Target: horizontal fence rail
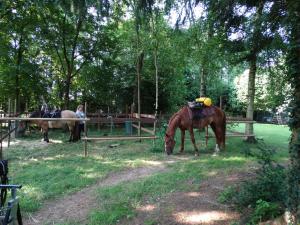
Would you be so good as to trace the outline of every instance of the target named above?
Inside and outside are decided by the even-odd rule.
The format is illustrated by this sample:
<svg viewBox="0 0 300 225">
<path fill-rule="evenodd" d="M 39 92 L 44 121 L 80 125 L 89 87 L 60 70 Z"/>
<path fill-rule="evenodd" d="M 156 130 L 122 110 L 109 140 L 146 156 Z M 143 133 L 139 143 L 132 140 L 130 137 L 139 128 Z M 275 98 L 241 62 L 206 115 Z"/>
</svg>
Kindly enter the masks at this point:
<svg viewBox="0 0 300 225">
<path fill-rule="evenodd" d="M 17 121 L 35 121 L 39 120 L 46 121 L 88 121 L 91 119 L 87 118 L 27 118 L 11 117 L 3 117 L 5 118 L 0 118 L 0 121 L 10 121 L 8 120 Z"/>
</svg>

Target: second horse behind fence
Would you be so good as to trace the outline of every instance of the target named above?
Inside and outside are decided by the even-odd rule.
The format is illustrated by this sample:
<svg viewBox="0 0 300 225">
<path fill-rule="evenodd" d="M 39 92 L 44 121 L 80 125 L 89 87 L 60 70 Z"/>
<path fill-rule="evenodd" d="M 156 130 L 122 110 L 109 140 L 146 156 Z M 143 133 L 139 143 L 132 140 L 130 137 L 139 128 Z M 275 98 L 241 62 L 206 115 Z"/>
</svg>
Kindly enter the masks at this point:
<svg viewBox="0 0 300 225">
<path fill-rule="evenodd" d="M 37 118 L 37 120 L 33 120 L 29 122 L 27 122 L 25 128 L 27 125 L 27 123 L 33 123 L 40 127 L 42 131 L 44 141 L 49 142 L 48 132 L 49 128 L 63 128 L 66 126 L 68 127 L 70 135 L 69 137 L 69 141 L 78 141 L 80 138 L 80 136 L 79 121 L 58 120 L 46 121 L 48 120 L 38 120 L 38 118 L 49 118 L 49 114 L 48 116 L 44 111 L 36 111 L 32 113 L 31 113 L 29 117 L 32 118 Z M 63 110 L 59 112 L 59 118 L 77 118 L 76 113 L 70 110 Z"/>
</svg>

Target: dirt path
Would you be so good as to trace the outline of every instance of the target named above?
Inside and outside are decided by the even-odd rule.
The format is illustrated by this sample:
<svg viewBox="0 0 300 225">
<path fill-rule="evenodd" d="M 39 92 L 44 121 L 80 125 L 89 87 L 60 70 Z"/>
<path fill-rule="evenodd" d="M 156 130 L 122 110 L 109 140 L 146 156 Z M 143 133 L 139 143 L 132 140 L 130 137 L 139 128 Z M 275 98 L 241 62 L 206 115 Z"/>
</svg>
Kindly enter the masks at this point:
<svg viewBox="0 0 300 225">
<path fill-rule="evenodd" d="M 145 204 L 137 208 L 137 216 L 132 220 L 123 220 L 118 224 L 127 225 L 147 225 L 145 224 L 165 225 L 229 225 L 236 221 L 239 221 L 240 215 L 229 207 L 229 206 L 218 203 L 218 194 L 229 185 L 232 185 L 246 178 L 244 174 L 233 173 L 228 175 L 220 174 L 204 181 L 199 186 L 199 190 L 194 192 L 178 192 L 172 193 L 160 199 L 154 204 Z"/>
<path fill-rule="evenodd" d="M 217 200 L 218 194 L 228 186 L 238 182 L 246 175 L 233 173 L 229 175 L 220 174 L 213 176 L 213 178 L 202 181 L 199 186 L 199 190 L 195 192 L 181 192 L 171 193 L 161 199 L 157 199 L 155 204 L 146 203 L 137 209 L 137 216 L 132 220 L 122 220 L 119 224 L 126 225 L 160 224 L 167 225 L 180 224 L 184 225 L 193 224 L 223 225 L 231 223 L 238 220 L 241 215 L 231 210 L 228 206 L 220 204 Z M 60 199 L 50 201 L 44 205 L 41 210 L 28 216 L 24 222 L 24 225 L 33 225 L 56 224 L 69 222 L 71 224 L 76 221 L 82 224 L 87 224 L 88 213 L 93 209 L 98 207 L 95 197 L 95 193 L 99 187 L 111 186 L 116 185 L 122 182 L 133 181 L 153 174 L 159 172 L 163 172 L 167 170 L 166 165 L 181 160 L 186 160 L 187 158 L 174 158 L 173 159 L 162 163 L 158 163 L 149 167 L 143 167 L 124 171 L 117 173 L 110 174 L 106 179 L 102 180 L 97 183 L 78 192 Z M 191 183 L 186 184 L 191 186 Z"/>
<path fill-rule="evenodd" d="M 153 174 L 158 172 L 165 171 L 166 169 L 165 165 L 161 164 L 154 167 L 146 167 L 133 169 L 124 171 L 114 174 L 110 175 L 105 179 L 92 186 L 85 188 L 78 192 L 60 199 L 51 201 L 45 204 L 41 210 L 31 215 L 24 221 L 24 225 L 32 225 L 53 224 L 62 223 L 68 221 L 78 221 L 84 224 L 91 209 L 97 208 L 97 203 L 95 197 L 95 192 L 99 187 L 112 186 L 120 183 L 126 181 L 131 181 L 136 180 L 143 177 L 149 176 Z"/>
</svg>

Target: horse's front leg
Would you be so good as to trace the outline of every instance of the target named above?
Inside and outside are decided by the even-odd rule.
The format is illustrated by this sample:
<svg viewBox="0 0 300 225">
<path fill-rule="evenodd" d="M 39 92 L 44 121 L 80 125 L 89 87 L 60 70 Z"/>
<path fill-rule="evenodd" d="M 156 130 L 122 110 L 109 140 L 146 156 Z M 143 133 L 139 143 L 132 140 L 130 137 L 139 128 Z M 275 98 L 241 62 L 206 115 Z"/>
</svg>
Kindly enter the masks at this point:
<svg viewBox="0 0 300 225">
<path fill-rule="evenodd" d="M 45 140 L 48 144 L 49 143 L 48 132 L 49 131 L 43 131 L 44 142 Z"/>
<path fill-rule="evenodd" d="M 69 123 L 67 123 L 69 134 L 69 142 L 72 142 L 74 139 L 72 131 L 71 127 L 72 128 Z"/>
<path fill-rule="evenodd" d="M 72 142 L 73 140 L 73 135 L 71 131 L 69 131 L 69 142 Z"/>
<path fill-rule="evenodd" d="M 193 143 L 195 152 L 195 156 L 199 156 L 199 152 L 195 142 L 194 131 L 193 132 L 193 127 L 192 127 L 190 128 L 189 129 L 190 135 L 192 143 Z"/>
<path fill-rule="evenodd" d="M 183 129 L 181 129 L 181 144 L 180 153 L 183 153 L 184 149 L 185 135 L 185 130 Z"/>
</svg>

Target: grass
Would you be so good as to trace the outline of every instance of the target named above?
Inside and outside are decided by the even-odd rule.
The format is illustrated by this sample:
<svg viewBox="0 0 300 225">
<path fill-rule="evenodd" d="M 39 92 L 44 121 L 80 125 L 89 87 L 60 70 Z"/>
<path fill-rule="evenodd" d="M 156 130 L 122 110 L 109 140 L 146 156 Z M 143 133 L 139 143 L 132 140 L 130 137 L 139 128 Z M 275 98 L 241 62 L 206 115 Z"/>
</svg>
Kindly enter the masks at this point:
<svg viewBox="0 0 300 225">
<path fill-rule="evenodd" d="M 122 170 L 147 165 L 153 161 L 163 161 L 169 158 L 163 153 L 163 140 L 157 141 L 156 151 L 149 151 L 153 148 L 152 141 L 135 142 L 131 141 L 114 141 L 88 142 L 88 158 L 83 157 L 83 142 L 75 143 L 67 143 L 68 135 L 59 131 L 53 131 L 49 133 L 49 138 L 58 142 L 47 145 L 36 145 L 30 143 L 38 143 L 41 138 L 41 134 L 34 134 L 29 137 L 20 138 L 21 144 L 12 146 L 4 151 L 4 157 L 9 160 L 9 175 L 11 179 L 10 183 L 18 183 L 24 186 L 19 192 L 21 199 L 21 207 L 24 212 L 33 212 L 38 210 L 47 200 L 61 197 L 79 190 L 95 183 L 109 174 Z M 216 158 L 210 157 L 214 147 L 214 140 L 210 138 L 207 149 L 204 144 L 203 132 L 200 136 L 197 132 L 196 137 L 197 143 L 201 142 L 200 157 L 193 157 L 193 148 L 190 140 L 186 141 L 185 155 L 189 156 L 188 160 L 181 161 L 168 165 L 169 170 L 135 182 L 125 183 L 108 188 L 102 188 L 98 190 L 99 210 L 90 213 L 90 224 L 113 224 L 123 218 L 135 216 L 135 207 L 143 202 L 146 197 L 150 201 L 154 201 L 170 192 L 184 190 L 194 190 L 204 178 L 212 176 L 219 171 L 223 172 L 245 168 L 248 163 L 252 163 L 256 160 L 246 155 L 247 151 L 256 151 L 259 144 L 249 144 L 244 142 L 239 138 L 231 138 L 227 140 L 226 151 Z M 271 125 L 255 124 L 255 132 L 257 137 L 263 140 L 268 146 L 277 150 L 276 159 L 281 160 L 286 160 L 288 156 L 288 144 L 290 133 L 288 127 Z M 177 142 L 175 152 L 179 152 L 179 133 L 176 135 Z M 112 148 L 108 147 L 113 143 L 119 143 L 118 147 Z M 193 180 L 193 185 L 187 185 L 188 180 Z M 95 131 L 91 131 L 92 135 L 100 135 Z M 242 125 L 233 129 L 242 130 Z"/>
<path fill-rule="evenodd" d="M 210 171 L 222 170 L 223 172 L 242 167 L 246 162 L 246 160 L 234 157 L 225 161 L 222 161 L 222 157 L 213 159 L 209 156 L 205 156 L 200 159 L 195 159 L 188 162 L 183 162 L 172 165 L 168 172 L 154 175 L 148 178 L 131 183 L 125 183 L 109 188 L 99 189 L 98 193 L 99 205 L 102 206 L 100 210 L 95 211 L 91 216 L 90 223 L 91 225 L 102 224 L 114 224 L 123 218 L 130 218 L 134 216 L 136 206 L 140 206 L 145 198 L 145 196 L 150 204 L 156 202 L 165 195 L 175 192 L 186 191 L 197 191 L 201 182 L 203 179 L 215 175 Z M 194 182 L 187 182 L 191 180 Z"/>
</svg>

